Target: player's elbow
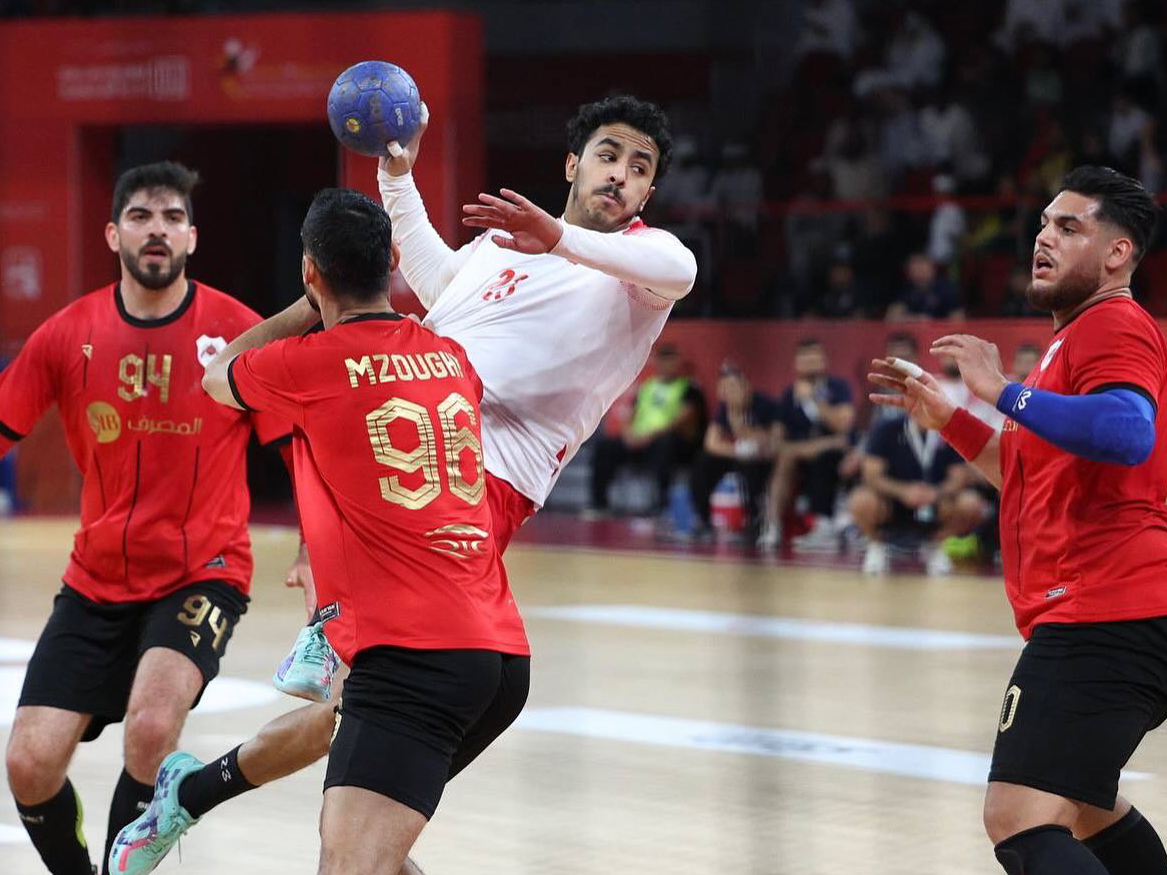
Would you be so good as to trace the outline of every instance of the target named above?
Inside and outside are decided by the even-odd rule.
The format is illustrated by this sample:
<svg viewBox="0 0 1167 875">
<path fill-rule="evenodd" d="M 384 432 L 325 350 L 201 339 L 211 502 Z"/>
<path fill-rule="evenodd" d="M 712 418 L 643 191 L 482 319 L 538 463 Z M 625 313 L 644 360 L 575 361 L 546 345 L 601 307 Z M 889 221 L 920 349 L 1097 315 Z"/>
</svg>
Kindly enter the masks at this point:
<svg viewBox="0 0 1167 875">
<path fill-rule="evenodd" d="M 224 394 L 231 395 L 225 368 L 217 367 L 213 361 L 205 372 L 201 384 L 204 391 L 214 400 L 220 403 L 226 403 Z"/>
<path fill-rule="evenodd" d="M 1139 417 L 1133 417 L 1121 431 L 1121 437 L 1112 443 L 1106 461 L 1130 467 L 1141 465 L 1149 459 L 1155 447 L 1156 433 L 1154 425 Z"/>
</svg>

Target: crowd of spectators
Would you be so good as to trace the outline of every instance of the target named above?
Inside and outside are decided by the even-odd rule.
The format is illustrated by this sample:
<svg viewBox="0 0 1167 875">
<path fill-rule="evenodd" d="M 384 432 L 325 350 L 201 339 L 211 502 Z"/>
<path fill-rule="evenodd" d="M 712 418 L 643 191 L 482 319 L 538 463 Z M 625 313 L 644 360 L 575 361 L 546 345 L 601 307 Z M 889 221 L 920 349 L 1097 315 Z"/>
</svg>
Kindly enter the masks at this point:
<svg viewBox="0 0 1167 875">
<path fill-rule="evenodd" d="M 1156 194 L 1164 190 L 1164 145 L 1156 120 L 1167 106 L 1164 36 L 1167 5 L 1155 0 L 980 0 L 962 5 L 930 0 L 806 0 L 790 80 L 764 98 L 753 142 L 721 144 L 720 149 L 681 139 L 675 176 L 659 186 L 659 216 L 696 247 L 711 291 L 697 302 L 706 315 L 902 319 L 1029 315 L 1011 280 L 1015 267 L 1027 268 L 1039 214 L 1068 170 L 1080 163 L 1106 164 L 1137 177 Z M 1167 288 L 1158 296 L 1153 272 L 1145 269 L 1140 293 L 1167 314 Z"/>
<path fill-rule="evenodd" d="M 930 575 L 950 574 L 955 559 L 992 560 L 997 550 L 995 491 L 934 432 L 922 431 L 896 408 L 863 403 L 870 387 L 857 387 L 834 370 L 821 342 L 809 336 L 794 345 L 792 383 L 780 391 L 760 391 L 743 369 L 729 362 L 722 366 L 706 418 L 705 396 L 688 376 L 678 350 L 667 344 L 657 348 L 652 376 L 639 386 L 622 431 L 593 440 L 590 517 L 609 513 L 608 489 L 622 469 L 636 468 L 652 480 L 654 501 L 640 510 L 658 518 L 665 534 L 699 542 L 728 537 L 750 550 L 834 553 L 861 546 L 865 573 L 886 574 L 893 552 L 916 552 Z M 935 375 L 952 401 L 999 430 L 1005 417 L 970 394 L 953 360 L 941 360 Z M 1007 369 L 1011 380 L 1024 380 L 1038 365 L 1042 350 L 1032 342 L 1019 344 Z M 920 357 L 913 334 L 891 330 L 883 354 L 914 362 Z M 735 522 L 716 518 L 713 495 L 727 488 L 741 513 Z M 679 485 L 692 507 L 692 522 L 680 529 L 669 513 Z"/>
</svg>

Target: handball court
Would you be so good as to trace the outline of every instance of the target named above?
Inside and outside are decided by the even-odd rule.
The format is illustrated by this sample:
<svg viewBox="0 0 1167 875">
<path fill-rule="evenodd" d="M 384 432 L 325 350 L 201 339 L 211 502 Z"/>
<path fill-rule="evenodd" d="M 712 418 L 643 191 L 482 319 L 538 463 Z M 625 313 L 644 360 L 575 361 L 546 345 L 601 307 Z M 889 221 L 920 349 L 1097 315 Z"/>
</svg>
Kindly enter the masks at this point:
<svg viewBox="0 0 1167 875">
<path fill-rule="evenodd" d="M 707 873 L 958 875 L 998 871 L 979 823 L 983 784 L 1004 688 L 1020 646 L 998 578 L 963 575 L 932 581 L 908 570 L 882 581 L 865 580 L 846 560 L 827 566 L 672 551 L 584 546 L 579 523 L 546 513 L 523 530 L 505 560 L 524 612 L 534 652 L 532 693 L 524 717 L 451 786 L 413 854 L 429 875 L 604 872 Z M 303 620 L 301 596 L 281 584 L 297 540 L 289 527 L 258 525 L 252 529 L 257 562 L 251 607 L 231 641 L 221 675 L 187 723 L 182 745 L 204 759 L 226 752 L 272 717 L 297 706 L 267 683 Z M 203 819 L 156 871 L 187 874 L 316 872 L 322 764 L 229 802 Z M 0 740 L 5 743 L 25 666 L 57 589 L 75 521 L 66 517 L 0 521 Z M 104 838 L 106 810 L 122 757 L 120 725 L 80 749 L 70 773 L 86 805 L 85 831 L 95 860 Z M 1154 822 L 1167 823 L 1167 733 L 1151 734 L 1130 765 L 1123 789 Z M 7 875 L 44 872 L 8 800 L 0 808 L 0 869 Z"/>
</svg>

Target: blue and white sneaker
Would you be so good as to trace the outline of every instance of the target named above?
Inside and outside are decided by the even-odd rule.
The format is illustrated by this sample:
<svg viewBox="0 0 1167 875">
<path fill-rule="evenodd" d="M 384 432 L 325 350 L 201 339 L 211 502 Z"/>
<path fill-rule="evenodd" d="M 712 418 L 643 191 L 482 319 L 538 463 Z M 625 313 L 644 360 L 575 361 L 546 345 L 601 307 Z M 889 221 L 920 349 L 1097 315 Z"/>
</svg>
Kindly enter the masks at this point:
<svg viewBox="0 0 1167 875">
<path fill-rule="evenodd" d="M 178 802 L 179 785 L 185 777 L 200 770 L 205 765 L 189 753 L 177 751 L 163 759 L 156 778 L 154 795 L 145 812 L 119 832 L 111 848 L 108 863 L 110 872 L 119 875 L 144 875 L 154 870 L 183 834 L 197 822 Z"/>
<path fill-rule="evenodd" d="M 278 667 L 272 679 L 273 685 L 283 693 L 316 702 L 327 702 L 330 697 L 334 674 L 339 666 L 339 660 L 324 634 L 322 621 L 302 628 L 291 651 Z"/>
</svg>

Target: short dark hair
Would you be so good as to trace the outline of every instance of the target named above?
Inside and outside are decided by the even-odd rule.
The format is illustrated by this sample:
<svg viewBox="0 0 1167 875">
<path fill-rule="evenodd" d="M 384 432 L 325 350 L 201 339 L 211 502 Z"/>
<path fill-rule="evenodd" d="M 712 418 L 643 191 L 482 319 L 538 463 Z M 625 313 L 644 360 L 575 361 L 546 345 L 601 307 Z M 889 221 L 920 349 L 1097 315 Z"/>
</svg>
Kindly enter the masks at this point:
<svg viewBox="0 0 1167 875">
<path fill-rule="evenodd" d="M 1073 169 L 1064 179 L 1060 191 L 1071 191 L 1098 201 L 1100 218 L 1118 227 L 1129 234 L 1135 246 L 1134 263 L 1138 263 L 1144 255 L 1156 229 L 1159 210 L 1152 197 L 1140 182 L 1109 167 L 1085 165 Z"/>
<path fill-rule="evenodd" d="M 818 338 L 810 337 L 806 337 L 799 339 L 796 343 L 796 352 L 801 352 L 808 349 L 815 348 L 823 348 L 823 344 Z"/>
<path fill-rule="evenodd" d="M 580 156 L 590 137 L 600 127 L 607 124 L 623 123 L 649 136 L 655 143 L 660 153 L 655 178 L 663 178 L 671 162 L 673 150 L 673 140 L 667 116 L 659 106 L 626 94 L 607 96 L 601 100 L 580 106 L 576 116 L 569 121 L 567 127 L 568 148 L 571 153 Z"/>
<path fill-rule="evenodd" d="M 112 221 L 116 224 L 130 199 L 137 192 L 161 189 L 171 191 L 182 196 L 189 223 L 194 221 L 191 193 L 200 180 L 200 173 L 177 162 L 163 161 L 130 168 L 120 175 L 115 185 L 112 203 Z"/>
<path fill-rule="evenodd" d="M 316 193 L 301 227 L 301 237 L 304 253 L 311 257 L 332 292 L 363 302 L 374 300 L 388 291 L 391 256 L 391 223 L 382 207 L 360 192 L 344 189 L 328 188 Z"/>
</svg>

